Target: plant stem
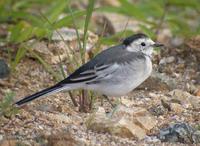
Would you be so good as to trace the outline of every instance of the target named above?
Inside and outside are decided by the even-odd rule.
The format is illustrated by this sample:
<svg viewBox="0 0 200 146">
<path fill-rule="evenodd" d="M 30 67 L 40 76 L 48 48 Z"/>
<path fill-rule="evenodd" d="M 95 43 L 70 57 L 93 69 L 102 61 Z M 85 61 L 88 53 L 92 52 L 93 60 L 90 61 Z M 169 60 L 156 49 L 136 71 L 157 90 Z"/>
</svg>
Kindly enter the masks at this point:
<svg viewBox="0 0 200 146">
<path fill-rule="evenodd" d="M 168 5 L 168 0 L 164 0 L 164 4 L 163 13 L 157 26 L 157 28 L 155 32 L 157 34 L 158 34 L 163 24 L 167 13 Z"/>
</svg>

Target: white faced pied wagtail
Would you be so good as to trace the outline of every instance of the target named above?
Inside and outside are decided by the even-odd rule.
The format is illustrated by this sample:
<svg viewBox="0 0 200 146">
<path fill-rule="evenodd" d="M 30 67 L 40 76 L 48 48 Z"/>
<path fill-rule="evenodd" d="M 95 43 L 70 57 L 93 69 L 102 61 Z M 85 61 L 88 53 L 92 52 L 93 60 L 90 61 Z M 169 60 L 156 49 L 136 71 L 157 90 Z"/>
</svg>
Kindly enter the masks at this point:
<svg viewBox="0 0 200 146">
<path fill-rule="evenodd" d="M 151 56 L 153 52 L 153 47 L 160 47 L 164 45 L 156 43 L 149 38 L 144 34 L 135 34 L 125 39 L 122 43 L 116 46 L 111 47 L 103 51 L 97 55 L 91 60 L 85 64 L 84 64 L 74 72 L 65 79 L 53 86 L 36 93 L 32 95 L 26 97 L 14 103 L 18 106 L 22 105 L 28 102 L 43 96 L 52 94 L 64 90 L 70 90 L 79 89 L 92 90 L 97 92 L 103 95 L 110 96 L 120 96 L 124 95 L 128 93 L 134 89 L 147 79 L 150 75 L 152 71 L 152 67 Z"/>
</svg>

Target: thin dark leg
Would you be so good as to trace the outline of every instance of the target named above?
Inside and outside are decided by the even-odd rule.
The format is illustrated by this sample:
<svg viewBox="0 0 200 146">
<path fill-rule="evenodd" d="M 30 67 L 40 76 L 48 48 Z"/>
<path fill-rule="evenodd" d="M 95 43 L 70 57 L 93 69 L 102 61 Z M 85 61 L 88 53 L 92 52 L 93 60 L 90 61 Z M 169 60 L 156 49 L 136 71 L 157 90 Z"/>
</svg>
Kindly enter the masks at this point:
<svg viewBox="0 0 200 146">
<path fill-rule="evenodd" d="M 103 95 L 104 98 L 108 101 L 110 105 L 114 108 L 115 106 L 110 100 L 108 97 L 109 96 Z"/>
</svg>

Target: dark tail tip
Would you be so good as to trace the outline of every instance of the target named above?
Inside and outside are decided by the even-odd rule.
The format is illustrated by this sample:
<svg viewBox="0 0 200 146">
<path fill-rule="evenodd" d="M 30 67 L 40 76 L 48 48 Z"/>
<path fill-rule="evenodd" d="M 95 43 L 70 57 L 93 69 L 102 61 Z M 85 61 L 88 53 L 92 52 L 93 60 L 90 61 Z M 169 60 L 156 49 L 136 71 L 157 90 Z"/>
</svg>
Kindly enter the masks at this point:
<svg viewBox="0 0 200 146">
<path fill-rule="evenodd" d="M 45 89 L 32 95 L 26 97 L 20 100 L 15 103 L 15 106 L 20 106 L 31 101 L 40 97 L 48 94 L 53 93 L 63 87 L 60 87 L 62 86 L 56 85 L 55 86 Z"/>
<path fill-rule="evenodd" d="M 16 106 L 20 106 L 24 104 L 37 98 L 41 96 L 36 97 L 38 96 L 34 96 L 30 95 L 32 96 L 28 96 L 20 100 L 15 103 Z"/>
</svg>

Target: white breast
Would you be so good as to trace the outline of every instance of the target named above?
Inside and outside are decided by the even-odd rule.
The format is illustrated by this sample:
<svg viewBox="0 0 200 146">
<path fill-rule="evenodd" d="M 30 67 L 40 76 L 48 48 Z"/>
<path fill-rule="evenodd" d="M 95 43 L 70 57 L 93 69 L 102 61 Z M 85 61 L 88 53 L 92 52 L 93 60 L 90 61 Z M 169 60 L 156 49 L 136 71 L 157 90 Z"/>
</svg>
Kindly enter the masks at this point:
<svg viewBox="0 0 200 146">
<path fill-rule="evenodd" d="M 136 70 L 134 70 L 131 75 L 130 73 L 129 75 L 125 75 L 125 77 L 124 81 L 121 86 L 121 91 L 120 89 L 118 90 L 122 92 L 121 93 L 120 97 L 122 95 L 124 95 L 130 92 L 137 87 L 147 79 L 150 75 L 152 71 L 152 63 L 149 57 L 146 57 L 146 60 L 143 65 L 141 64 L 137 64 L 139 65 L 134 67 L 134 68 L 138 68 L 137 72 Z M 131 69 L 126 69 L 129 70 Z"/>
<path fill-rule="evenodd" d="M 146 79 L 145 80 L 151 75 L 152 69 L 152 62 L 149 56 L 144 57 L 146 58 Z"/>
<path fill-rule="evenodd" d="M 152 65 L 151 61 L 149 57 L 148 58 L 147 56 L 145 61 L 135 62 L 132 63 L 134 64 L 128 64 L 121 66 L 111 75 L 106 79 L 98 84 L 93 84 L 88 86 L 87 89 L 95 90 L 96 91 L 109 96 L 120 96 L 125 95 L 137 87 L 149 77 L 152 71 Z"/>
</svg>

